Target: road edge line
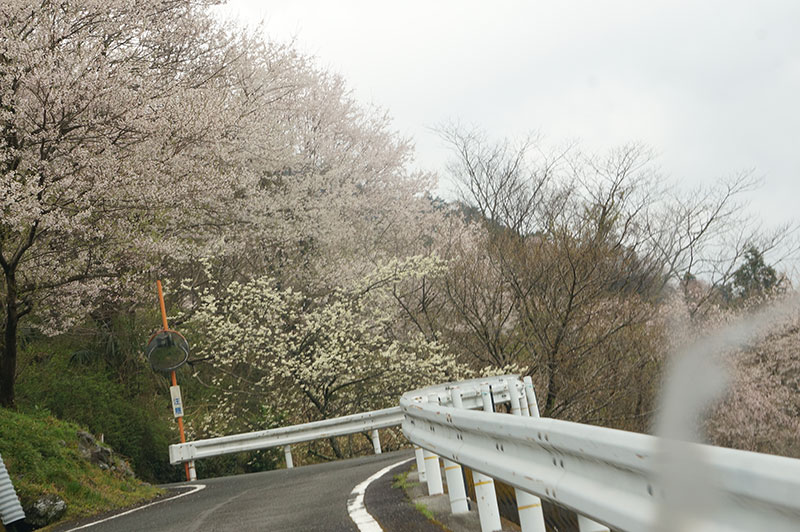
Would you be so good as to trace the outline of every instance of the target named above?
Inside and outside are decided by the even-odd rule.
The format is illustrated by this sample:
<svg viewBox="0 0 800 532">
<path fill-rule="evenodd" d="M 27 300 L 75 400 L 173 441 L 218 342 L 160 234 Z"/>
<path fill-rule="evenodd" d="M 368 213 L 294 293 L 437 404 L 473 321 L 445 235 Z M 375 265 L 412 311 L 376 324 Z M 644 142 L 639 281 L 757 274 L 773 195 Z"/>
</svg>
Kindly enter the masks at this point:
<svg viewBox="0 0 800 532">
<path fill-rule="evenodd" d="M 115 515 L 96 521 L 92 522 L 73 528 L 69 529 L 63 532 L 71 532 L 94 526 L 101 523 L 106 522 L 119 517 L 130 514 L 143 509 L 165 502 L 174 500 L 181 497 L 195 493 L 205 488 L 206 484 L 197 484 L 188 486 L 194 489 L 178 494 L 172 497 L 165 498 L 142 506 L 137 507 Z"/>
<path fill-rule="evenodd" d="M 364 497 L 366 490 L 371 483 L 395 468 L 414 459 L 413 457 L 398 462 L 383 468 L 354 487 L 349 496 L 347 505 L 348 513 L 351 519 L 356 525 L 360 532 L 383 532 L 383 529 L 371 514 L 366 510 L 364 503 Z"/>
</svg>

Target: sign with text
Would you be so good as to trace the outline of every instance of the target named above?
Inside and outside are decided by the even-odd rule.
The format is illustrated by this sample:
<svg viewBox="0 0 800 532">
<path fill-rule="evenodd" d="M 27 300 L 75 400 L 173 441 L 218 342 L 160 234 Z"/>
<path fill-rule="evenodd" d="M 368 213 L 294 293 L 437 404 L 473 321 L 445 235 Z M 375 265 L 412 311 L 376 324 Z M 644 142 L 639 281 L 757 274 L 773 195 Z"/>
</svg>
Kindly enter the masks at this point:
<svg viewBox="0 0 800 532">
<path fill-rule="evenodd" d="M 173 411 L 174 417 L 177 418 L 183 417 L 184 414 L 181 394 L 179 386 L 170 386 L 171 403 Z"/>
</svg>

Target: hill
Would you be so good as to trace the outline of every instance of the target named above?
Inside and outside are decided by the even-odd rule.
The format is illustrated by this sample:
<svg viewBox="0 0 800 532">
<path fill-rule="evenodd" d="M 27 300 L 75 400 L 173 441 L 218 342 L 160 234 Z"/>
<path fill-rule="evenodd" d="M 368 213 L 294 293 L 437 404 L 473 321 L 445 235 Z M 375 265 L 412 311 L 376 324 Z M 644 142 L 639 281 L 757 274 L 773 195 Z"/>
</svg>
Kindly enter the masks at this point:
<svg viewBox="0 0 800 532">
<path fill-rule="evenodd" d="M 125 459 L 75 424 L 58 420 L 45 410 L 28 414 L 0 408 L 0 451 L 29 522 L 33 526 L 40 527 L 60 521 L 96 514 L 112 509 L 129 506 L 158 496 L 162 490 L 137 479 Z"/>
</svg>

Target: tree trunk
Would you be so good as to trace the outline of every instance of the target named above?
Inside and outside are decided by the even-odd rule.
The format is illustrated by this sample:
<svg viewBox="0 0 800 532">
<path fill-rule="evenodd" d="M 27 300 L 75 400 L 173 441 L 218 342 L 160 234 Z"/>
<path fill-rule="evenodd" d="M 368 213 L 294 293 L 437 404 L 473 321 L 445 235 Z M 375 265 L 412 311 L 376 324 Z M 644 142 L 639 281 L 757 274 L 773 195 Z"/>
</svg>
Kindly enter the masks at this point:
<svg viewBox="0 0 800 532">
<path fill-rule="evenodd" d="M 551 353 L 547 363 L 548 373 L 548 381 L 547 392 L 542 415 L 544 417 L 551 417 L 554 409 L 559 391 L 558 387 L 557 378 L 558 365 L 555 360 L 556 354 Z"/>
<path fill-rule="evenodd" d="M 330 437 L 329 440 L 331 446 L 334 453 L 337 458 L 337 459 L 341 459 L 345 458 L 338 443 L 335 437 Z"/>
<path fill-rule="evenodd" d="M 14 406 L 15 398 L 15 384 L 17 353 L 17 330 L 19 318 L 18 313 L 17 288 L 15 276 L 13 271 L 6 271 L 6 284 L 7 290 L 6 299 L 3 303 L 5 307 L 5 321 L 3 331 L 2 352 L 0 362 L 0 406 L 9 408 Z"/>
</svg>

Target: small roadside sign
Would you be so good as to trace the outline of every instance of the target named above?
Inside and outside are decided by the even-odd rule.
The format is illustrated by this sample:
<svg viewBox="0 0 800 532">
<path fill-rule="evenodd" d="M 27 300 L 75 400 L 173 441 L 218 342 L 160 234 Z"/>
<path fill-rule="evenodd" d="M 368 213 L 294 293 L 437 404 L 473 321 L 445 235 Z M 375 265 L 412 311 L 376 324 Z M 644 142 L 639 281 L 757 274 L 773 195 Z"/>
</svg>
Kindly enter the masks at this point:
<svg viewBox="0 0 800 532">
<path fill-rule="evenodd" d="M 174 417 L 177 418 L 183 417 L 184 414 L 180 389 L 180 387 L 176 385 L 177 386 L 170 386 L 171 403 L 173 411 Z"/>
</svg>

